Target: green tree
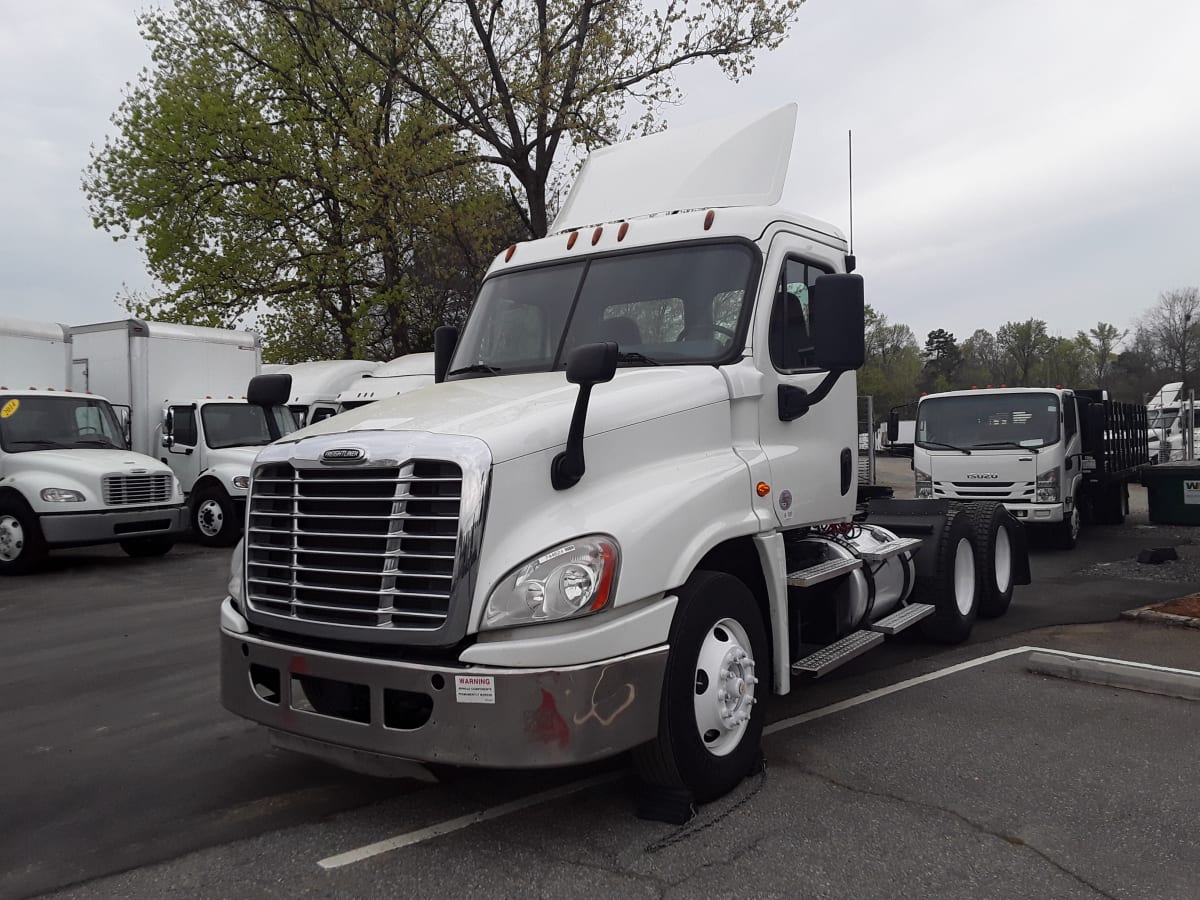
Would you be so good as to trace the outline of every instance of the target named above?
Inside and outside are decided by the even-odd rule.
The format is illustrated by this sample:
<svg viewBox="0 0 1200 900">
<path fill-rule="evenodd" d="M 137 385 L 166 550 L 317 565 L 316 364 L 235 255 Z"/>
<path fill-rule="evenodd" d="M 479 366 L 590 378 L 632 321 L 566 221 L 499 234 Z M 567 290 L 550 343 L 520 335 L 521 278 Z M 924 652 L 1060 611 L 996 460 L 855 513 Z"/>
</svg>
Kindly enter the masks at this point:
<svg viewBox="0 0 1200 900">
<path fill-rule="evenodd" d="M 351 42 L 311 10 L 240 0 L 179 0 L 172 9 L 151 9 L 138 19 L 152 52 L 152 66 L 131 86 L 113 119 L 118 133 L 93 152 L 83 182 L 95 226 L 141 242 L 149 271 L 167 289 L 158 297 L 126 299 L 136 313 L 164 319 L 225 326 L 244 322 L 263 330 L 269 358 L 291 361 L 324 356 L 388 357 L 429 347 L 435 325 L 461 316 L 491 255 L 521 232 L 500 184 L 472 155 L 437 108 L 406 91 L 401 73 L 407 66 L 401 36 L 381 30 L 371 9 L 341 3 L 342 20 L 357 33 Z"/>
<path fill-rule="evenodd" d="M 1048 346 L 1049 338 L 1045 321 L 1032 319 L 1021 322 L 1007 322 L 997 330 L 996 341 L 998 347 L 1012 367 L 1012 378 L 1021 386 L 1031 386 L 1035 368 L 1042 358 Z"/>
<path fill-rule="evenodd" d="M 920 348 L 910 327 L 901 323 L 889 323 L 886 315 L 879 313 L 868 305 L 866 309 L 866 361 L 858 376 L 859 394 L 873 396 L 877 416 L 882 417 L 893 407 L 913 402 L 919 393 L 918 386 L 922 364 Z"/>
<path fill-rule="evenodd" d="M 952 389 L 955 383 L 962 364 L 962 353 L 952 333 L 940 328 L 928 332 L 924 348 L 925 363 L 922 378 L 925 391 L 932 392 Z"/>
<path fill-rule="evenodd" d="M 983 387 L 990 384 L 998 385 L 1003 379 L 1003 360 L 997 346 L 995 337 L 987 329 L 977 329 L 971 336 L 962 342 L 961 348 L 963 364 L 960 374 L 960 387 L 974 386 Z"/>
<path fill-rule="evenodd" d="M 378 64 L 396 67 L 402 89 L 423 101 L 473 141 L 474 159 L 504 167 L 515 184 L 510 195 L 532 237 L 545 236 L 551 215 L 551 191 L 560 158 L 569 150 L 589 150 L 611 143 L 630 131 L 641 133 L 656 129 L 660 107 L 680 98 L 672 75 L 679 66 L 712 59 L 734 80 L 751 71 L 756 51 L 775 49 L 784 38 L 802 0 L 669 0 L 664 4 L 644 4 L 636 0 L 470 0 L 447 4 L 392 0 L 257 0 L 263 7 L 289 16 L 298 6 L 321 18 L 327 27 Z M 379 34 L 393 39 L 380 44 Z"/>
<path fill-rule="evenodd" d="M 1072 338 L 1056 336 L 1047 338 L 1043 349 L 1039 367 L 1042 383 L 1046 386 L 1060 386 L 1070 388 L 1084 388 L 1093 386 L 1091 362 L 1093 358 L 1089 345 L 1078 337 Z"/>
<path fill-rule="evenodd" d="M 1120 330 L 1114 325 L 1101 321 L 1097 325 L 1086 332 L 1078 331 L 1077 340 L 1085 349 L 1090 359 L 1090 377 L 1097 386 L 1104 386 L 1111 367 L 1117 355 L 1116 348 L 1129 332 Z"/>
</svg>

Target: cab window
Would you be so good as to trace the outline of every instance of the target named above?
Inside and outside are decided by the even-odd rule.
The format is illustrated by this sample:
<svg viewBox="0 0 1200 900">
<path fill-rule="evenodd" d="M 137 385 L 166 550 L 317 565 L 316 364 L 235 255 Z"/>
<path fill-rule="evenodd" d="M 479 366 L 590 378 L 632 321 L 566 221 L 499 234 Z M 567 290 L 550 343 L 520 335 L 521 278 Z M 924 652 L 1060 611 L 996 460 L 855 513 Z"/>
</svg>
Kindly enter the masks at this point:
<svg viewBox="0 0 1200 900">
<path fill-rule="evenodd" d="M 768 344 L 772 363 L 778 370 L 786 372 L 814 369 L 815 365 L 814 347 L 811 338 L 811 316 L 809 306 L 809 289 L 821 275 L 829 274 L 827 270 L 802 260 L 787 259 L 780 273 L 770 318 Z"/>
</svg>

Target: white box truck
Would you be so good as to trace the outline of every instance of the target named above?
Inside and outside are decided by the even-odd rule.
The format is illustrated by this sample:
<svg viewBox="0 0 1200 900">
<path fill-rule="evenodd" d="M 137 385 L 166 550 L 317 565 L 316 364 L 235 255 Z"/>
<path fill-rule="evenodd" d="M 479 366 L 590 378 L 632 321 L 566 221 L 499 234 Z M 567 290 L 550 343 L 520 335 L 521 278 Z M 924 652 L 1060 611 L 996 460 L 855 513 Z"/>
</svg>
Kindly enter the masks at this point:
<svg viewBox="0 0 1200 900">
<path fill-rule="evenodd" d="M 338 410 L 355 409 L 385 398 L 399 396 L 432 385 L 434 381 L 434 353 L 415 353 L 401 356 L 380 365 L 372 371 L 363 374 L 344 389 L 338 396 Z"/>
<path fill-rule="evenodd" d="M 64 325 L 0 318 L 0 575 L 31 572 L 50 548 L 117 543 L 131 556 L 161 555 L 169 551 L 178 533 L 186 528 L 182 493 L 170 469 L 156 460 L 129 450 L 119 418 L 105 398 L 71 391 L 72 340 Z"/>
<path fill-rule="evenodd" d="M 1103 391 L 1050 388 L 1003 388 L 941 392 L 919 399 L 913 460 L 916 498 L 1002 502 L 1019 520 L 1049 532 L 1056 545 L 1066 550 L 1074 547 L 1084 524 L 1120 524 L 1128 510 L 1128 485 L 1149 462 L 1149 431 L 1145 406 L 1111 401 Z"/>
<path fill-rule="evenodd" d="M 836 227 L 778 208 L 794 127 L 794 104 L 747 125 L 675 130 L 591 154 L 548 237 L 511 246 L 492 263 L 462 330 L 437 331 L 435 384 L 327 419 L 265 448 L 255 463 L 245 542 L 236 552 L 220 619 L 222 701 L 231 711 L 266 725 L 275 744 L 369 771 L 410 762 L 506 767 L 565 766 L 632 750 L 641 777 L 676 796 L 705 801 L 733 787 L 758 761 L 766 696 L 789 693 L 796 679 L 820 676 L 916 622 L 933 641 L 966 639 L 978 614 L 999 615 L 1028 571 L 1018 523 L 997 503 L 979 520 L 952 504 L 858 500 L 856 376 L 864 355 L 864 284 Z M 1000 535 L 1015 551 L 1001 558 L 994 550 Z"/>
<path fill-rule="evenodd" d="M 177 474 L 188 502 L 190 523 L 201 543 L 218 546 L 234 544 L 242 530 L 246 494 L 252 461 L 262 447 L 295 428 L 291 414 L 283 405 L 264 406 L 246 401 L 248 384 L 261 370 L 261 351 L 256 333 L 130 319 L 72 327 L 76 384 L 101 393 L 128 409 L 131 445 L 137 451 L 156 456 Z"/>
</svg>

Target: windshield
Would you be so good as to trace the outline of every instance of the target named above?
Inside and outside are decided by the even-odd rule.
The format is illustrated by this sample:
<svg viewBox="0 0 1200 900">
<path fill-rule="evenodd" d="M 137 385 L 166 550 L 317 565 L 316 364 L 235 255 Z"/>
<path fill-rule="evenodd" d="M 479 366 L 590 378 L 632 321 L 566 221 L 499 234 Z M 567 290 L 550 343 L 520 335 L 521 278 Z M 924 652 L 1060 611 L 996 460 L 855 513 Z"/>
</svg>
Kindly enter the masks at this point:
<svg viewBox="0 0 1200 900">
<path fill-rule="evenodd" d="M 1159 429 L 1168 430 L 1173 427 L 1178 417 L 1178 411 L 1173 409 L 1153 409 L 1149 410 L 1148 427 L 1152 429 Z"/>
<path fill-rule="evenodd" d="M 268 408 L 246 403 L 211 403 L 203 406 L 201 412 L 207 446 L 214 449 L 242 446 L 262 446 L 272 442 L 268 421 L 268 414 L 274 419 L 281 435 L 286 435 L 296 430 L 296 425 L 291 412 L 286 407 L 278 406 Z"/>
<path fill-rule="evenodd" d="M 1038 392 L 1025 393 L 985 394 L 930 398 L 923 400 L 918 407 L 916 444 L 931 449 L 960 448 L 1040 448 L 1059 441 L 1059 401 L 1057 395 Z"/>
<path fill-rule="evenodd" d="M 645 251 L 545 266 L 491 277 L 483 286 L 458 342 L 448 373 L 449 378 L 520 372 L 549 371 L 563 368 L 571 349 L 595 341 L 616 341 L 623 365 L 682 364 L 714 364 L 732 358 L 740 348 L 749 314 L 751 280 L 756 268 L 756 252 L 742 243 L 710 244 Z"/>
<path fill-rule="evenodd" d="M 0 444 L 6 452 L 24 452 L 41 450 L 74 448 L 127 449 L 123 432 L 109 403 L 100 399 L 72 396 L 9 397 L 0 395 Z"/>
</svg>

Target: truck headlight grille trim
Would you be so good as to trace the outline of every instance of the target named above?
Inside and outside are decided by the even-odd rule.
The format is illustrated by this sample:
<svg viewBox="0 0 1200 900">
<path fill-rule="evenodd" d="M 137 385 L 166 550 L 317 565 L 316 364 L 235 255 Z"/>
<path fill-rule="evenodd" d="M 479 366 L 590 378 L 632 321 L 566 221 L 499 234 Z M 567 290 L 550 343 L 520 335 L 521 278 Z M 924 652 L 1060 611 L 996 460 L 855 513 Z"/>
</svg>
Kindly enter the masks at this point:
<svg viewBox="0 0 1200 900">
<path fill-rule="evenodd" d="M 301 468 L 285 462 L 260 465 L 254 476 L 248 510 L 246 592 L 251 609 L 312 623 L 425 632 L 443 627 L 449 615 L 456 574 L 463 479 L 461 466 L 448 461 L 415 459 L 397 465 L 356 468 Z"/>
</svg>

